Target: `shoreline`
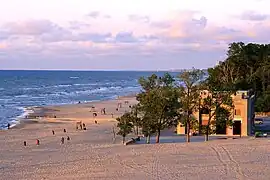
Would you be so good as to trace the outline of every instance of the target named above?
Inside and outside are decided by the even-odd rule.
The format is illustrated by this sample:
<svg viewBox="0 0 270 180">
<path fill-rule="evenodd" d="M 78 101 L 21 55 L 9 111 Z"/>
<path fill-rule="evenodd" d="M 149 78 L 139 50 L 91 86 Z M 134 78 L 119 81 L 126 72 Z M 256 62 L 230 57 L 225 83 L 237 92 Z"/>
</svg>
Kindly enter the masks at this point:
<svg viewBox="0 0 270 180">
<path fill-rule="evenodd" d="M 55 114 L 60 110 L 56 110 L 59 108 L 61 109 L 77 107 L 82 106 L 86 106 L 103 103 L 107 103 L 111 101 L 120 101 L 129 98 L 135 99 L 138 93 L 129 93 L 131 94 L 121 96 L 113 97 L 115 98 L 110 98 L 103 100 L 98 100 L 86 101 L 79 103 L 58 104 L 47 105 L 41 106 L 36 106 L 22 107 L 23 111 L 24 112 L 20 115 L 14 118 L 13 122 L 10 127 L 10 129 L 19 129 L 25 127 L 26 125 L 35 123 L 37 121 L 41 121 L 45 119 L 50 119 L 55 118 Z M 4 131 L 8 130 L 7 128 L 5 129 L 0 129 L 0 131 Z M 56 116 L 58 119 L 59 117 Z"/>
</svg>

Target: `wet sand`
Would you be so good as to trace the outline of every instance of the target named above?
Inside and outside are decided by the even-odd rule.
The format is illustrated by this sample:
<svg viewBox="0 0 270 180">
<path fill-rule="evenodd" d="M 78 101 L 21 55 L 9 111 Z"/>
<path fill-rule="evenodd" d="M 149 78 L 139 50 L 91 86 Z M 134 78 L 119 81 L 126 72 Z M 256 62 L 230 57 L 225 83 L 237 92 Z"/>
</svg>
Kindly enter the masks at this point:
<svg viewBox="0 0 270 180">
<path fill-rule="evenodd" d="M 115 118 L 120 115 L 129 110 L 129 105 L 136 104 L 135 97 L 123 97 L 115 100 L 83 104 L 56 106 L 46 107 L 46 109 L 40 109 L 32 116 L 42 116 L 44 117 L 33 119 L 28 119 L 15 128 L 5 131 L 0 131 L 0 179 L 60 179 L 67 180 L 72 179 L 125 180 L 129 179 L 134 180 L 164 180 L 177 179 L 181 180 L 188 179 L 243 179 L 266 180 L 270 179 L 270 143 L 269 139 L 259 139 L 245 138 L 232 140 L 215 140 L 207 142 L 194 142 L 189 144 L 183 143 L 139 144 L 124 146 L 121 142 L 121 137 L 118 136 L 114 142 L 112 129 L 116 124 Z M 82 121 L 86 124 L 87 130 L 76 130 L 75 125 L 76 121 Z M 106 107 L 107 115 L 100 115 L 100 109 Z M 95 106 L 97 117 L 93 118 L 92 106 Z M 123 107 L 116 111 L 117 103 L 122 103 Z M 35 145 L 37 137 L 41 141 L 39 146 Z M 179 136 L 179 142 L 184 142 L 184 136 Z M 61 144 L 61 137 L 65 138 L 65 143 Z M 27 146 L 23 147 L 23 141 L 27 141 Z M 69 142 L 66 139 L 67 135 L 71 138 Z M 129 101 L 129 104 L 125 104 L 124 101 Z M 56 135 L 51 134 L 53 129 Z M 62 129 L 67 129 L 65 134 Z M 97 120 L 98 124 L 93 123 Z M 111 113 L 115 116 L 112 118 Z"/>
</svg>

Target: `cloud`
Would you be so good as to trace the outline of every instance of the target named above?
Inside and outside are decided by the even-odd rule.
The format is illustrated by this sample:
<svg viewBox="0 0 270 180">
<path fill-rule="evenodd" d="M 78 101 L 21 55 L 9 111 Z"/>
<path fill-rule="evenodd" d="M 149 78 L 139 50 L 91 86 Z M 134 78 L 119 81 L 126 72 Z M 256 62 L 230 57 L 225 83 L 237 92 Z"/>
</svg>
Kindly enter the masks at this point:
<svg viewBox="0 0 270 180">
<path fill-rule="evenodd" d="M 61 31 L 62 29 L 62 28 L 48 20 L 26 20 L 28 21 L 11 22 L 7 23 L 2 26 L 3 29 L 7 31 L 11 34 L 22 35 L 40 35 L 45 33 L 49 33 L 53 31 Z"/>
<path fill-rule="evenodd" d="M 132 32 L 120 32 L 116 34 L 115 39 L 116 42 L 122 42 L 126 43 L 137 42 L 138 40 L 134 37 Z"/>
<path fill-rule="evenodd" d="M 112 37 L 112 34 L 110 33 L 100 34 L 102 33 L 81 33 L 77 35 L 74 40 L 81 41 L 91 41 L 96 43 L 101 42 L 105 42 L 109 41 Z"/>
<path fill-rule="evenodd" d="M 0 40 L 7 39 L 20 39 L 24 37 L 24 38 L 28 39 L 33 37 L 42 41 L 49 42 L 67 40 L 72 40 L 72 32 L 69 30 L 51 21 L 47 20 L 35 20 L 30 20 L 15 22 L 10 22 L 6 23 L 1 26 L 2 30 L 0 33 Z"/>
<path fill-rule="evenodd" d="M 64 67 L 77 67 L 77 60 L 82 64 L 87 65 L 87 59 L 89 62 L 88 67 L 92 68 L 89 64 L 96 64 L 108 62 L 112 59 L 115 62 L 126 64 L 126 67 L 133 67 L 129 63 L 131 56 L 134 60 L 139 59 L 146 63 L 147 67 L 159 67 L 155 62 L 160 60 L 161 67 L 174 67 L 181 62 L 183 67 L 196 65 L 196 62 L 202 66 L 206 66 L 214 65 L 219 57 L 225 54 L 228 44 L 234 41 L 255 42 L 267 42 L 270 23 L 269 19 L 259 20 L 264 18 L 246 18 L 245 22 L 239 16 L 233 19 L 233 25 L 231 21 L 222 21 L 218 22 L 214 21 L 208 15 L 201 12 L 193 11 L 178 11 L 161 17 L 146 16 L 142 14 L 125 15 L 122 19 L 114 16 L 105 17 L 102 12 L 95 11 L 87 15 L 88 19 L 84 16 L 80 19 L 70 19 L 66 22 L 46 20 L 31 19 L 6 23 L 1 25 L 0 32 L 0 58 L 1 62 L 6 59 L 21 63 L 29 59 L 43 59 L 44 61 L 55 62 L 62 61 L 69 62 L 70 66 Z M 140 64 L 135 67 L 143 68 Z M 167 61 L 173 63 L 168 65 Z M 126 62 L 122 59 L 128 59 Z"/>
<path fill-rule="evenodd" d="M 150 21 L 150 17 L 148 16 L 139 16 L 141 15 L 131 14 L 133 15 L 129 15 L 128 18 L 130 21 L 136 22 L 149 23 Z"/>
<path fill-rule="evenodd" d="M 73 30 L 79 30 L 83 28 L 88 28 L 92 26 L 88 23 L 79 21 L 70 21 L 69 24 L 69 28 Z"/>
<path fill-rule="evenodd" d="M 240 16 L 240 19 L 244 20 L 253 21 L 263 21 L 269 19 L 270 15 L 268 14 L 263 14 L 252 11 L 247 11 L 243 12 Z"/>
<path fill-rule="evenodd" d="M 97 11 L 92 11 L 94 12 L 90 12 L 88 15 L 88 16 L 96 19 L 96 18 L 100 17 L 101 13 Z"/>
</svg>

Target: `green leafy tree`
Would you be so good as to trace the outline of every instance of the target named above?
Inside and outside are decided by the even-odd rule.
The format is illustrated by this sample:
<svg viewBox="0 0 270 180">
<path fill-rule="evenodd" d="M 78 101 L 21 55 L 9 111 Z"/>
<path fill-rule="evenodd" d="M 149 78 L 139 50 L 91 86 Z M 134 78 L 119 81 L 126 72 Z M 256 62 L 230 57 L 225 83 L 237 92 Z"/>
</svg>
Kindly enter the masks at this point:
<svg viewBox="0 0 270 180">
<path fill-rule="evenodd" d="M 150 113 L 150 115 L 145 114 L 144 116 L 143 114 L 142 121 L 142 132 L 143 134 L 146 138 L 146 143 L 149 144 L 150 142 L 151 134 L 152 136 L 155 132 L 156 134 L 156 128 L 155 126 L 156 120 L 152 118 Z"/>
<path fill-rule="evenodd" d="M 258 112 L 270 112 L 270 91 L 268 92 L 264 92 L 264 93 L 259 95 L 256 102 L 255 107 L 255 111 Z"/>
<path fill-rule="evenodd" d="M 214 126 L 215 126 L 214 133 L 218 134 L 225 133 L 226 133 L 226 128 L 233 125 L 232 118 L 232 113 L 231 108 L 220 107 L 216 109 L 216 112 Z M 221 129 L 225 130 L 224 132 L 220 132 L 220 128 Z"/>
<path fill-rule="evenodd" d="M 139 102 L 141 113 L 145 115 L 145 119 L 142 121 L 150 121 L 148 122 L 144 122 L 144 129 L 152 128 L 150 132 L 156 132 L 156 143 L 159 143 L 160 134 L 162 129 L 173 127 L 171 126 L 176 126 L 177 122 L 178 114 L 178 109 L 180 108 L 180 104 L 178 100 L 178 91 L 174 85 L 174 78 L 170 74 L 166 73 L 161 78 L 154 74 L 147 78 L 142 77 L 138 80 L 142 88 L 142 92 L 137 95 L 137 99 Z"/>
<path fill-rule="evenodd" d="M 260 111 L 266 107 L 268 103 L 268 95 L 267 91 L 270 84 L 270 44 L 257 44 L 251 43 L 245 44 L 242 42 L 235 42 L 230 44 L 228 48 L 227 57 L 224 62 L 222 62 L 213 68 L 208 69 L 209 78 L 208 79 L 214 87 L 218 90 L 248 90 L 252 89 L 255 95 L 256 101 L 255 107 L 256 111 Z"/>
<path fill-rule="evenodd" d="M 179 78 L 181 83 L 179 87 L 179 93 L 180 91 L 179 97 L 182 107 L 181 106 L 182 114 L 186 116 L 186 121 L 185 121 L 187 132 L 187 136 L 186 141 L 190 143 L 190 131 L 192 119 L 192 113 L 198 109 L 200 96 L 201 84 L 205 75 L 204 71 L 196 69 L 194 69 L 194 68 L 190 71 L 187 70 L 183 72 L 177 77 Z"/>
<path fill-rule="evenodd" d="M 195 132 L 199 131 L 200 126 L 199 124 L 199 120 L 197 119 L 192 115 L 190 117 L 190 131 L 191 129 L 194 133 Z M 187 125 L 188 120 L 187 122 L 188 117 L 187 114 L 182 114 L 179 120 L 179 121 L 182 125 L 186 127 Z"/>
<path fill-rule="evenodd" d="M 124 114 L 120 117 L 116 119 L 118 121 L 117 126 L 119 128 L 119 132 L 118 130 L 117 134 L 122 136 L 123 138 L 122 140 L 124 144 L 125 141 L 125 138 L 128 134 L 132 132 L 133 127 L 133 123 L 131 121 L 131 114 L 132 113 L 128 112 Z"/>
</svg>

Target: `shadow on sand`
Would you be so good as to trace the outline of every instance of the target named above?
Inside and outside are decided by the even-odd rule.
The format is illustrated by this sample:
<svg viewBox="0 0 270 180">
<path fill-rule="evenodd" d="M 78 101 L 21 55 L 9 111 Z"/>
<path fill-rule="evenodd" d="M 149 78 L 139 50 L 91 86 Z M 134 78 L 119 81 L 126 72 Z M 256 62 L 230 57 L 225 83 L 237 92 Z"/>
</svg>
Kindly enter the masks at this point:
<svg viewBox="0 0 270 180">
<path fill-rule="evenodd" d="M 163 143 L 186 143 L 186 135 L 178 135 L 174 133 L 170 130 L 166 130 L 162 132 L 161 131 L 160 141 L 161 145 Z M 221 136 L 216 135 L 212 136 L 209 136 L 209 141 L 218 140 L 223 140 L 232 139 L 232 138 L 227 137 L 225 136 Z M 202 136 L 191 136 L 191 142 L 204 142 L 205 140 L 205 136 L 201 135 Z M 143 137 L 139 140 L 141 141 L 136 141 L 135 145 L 136 144 L 146 144 L 146 139 L 147 138 Z M 154 136 L 150 138 L 150 144 L 155 144 L 156 138 L 155 136 Z M 235 137 L 234 139 L 238 139 L 241 137 Z"/>
</svg>

